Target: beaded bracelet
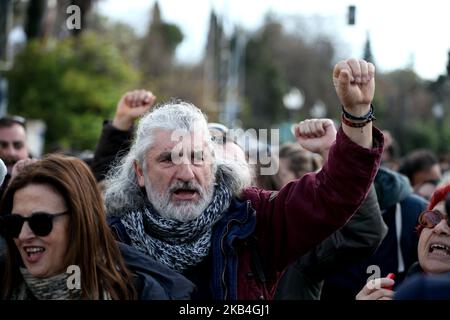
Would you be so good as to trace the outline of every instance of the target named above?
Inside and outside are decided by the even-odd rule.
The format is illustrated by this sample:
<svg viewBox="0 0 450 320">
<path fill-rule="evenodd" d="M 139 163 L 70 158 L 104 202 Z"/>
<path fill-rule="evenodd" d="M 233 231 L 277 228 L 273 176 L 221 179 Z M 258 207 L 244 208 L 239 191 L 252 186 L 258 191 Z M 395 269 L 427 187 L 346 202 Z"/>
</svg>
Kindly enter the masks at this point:
<svg viewBox="0 0 450 320">
<path fill-rule="evenodd" d="M 351 127 L 356 128 L 361 128 L 361 132 L 363 132 L 363 130 L 362 128 L 368 124 L 370 122 L 377 119 L 373 116 L 373 115 L 366 120 L 362 122 L 353 122 L 349 120 L 345 117 L 344 113 L 342 113 L 341 119 L 344 124 Z"/>
</svg>

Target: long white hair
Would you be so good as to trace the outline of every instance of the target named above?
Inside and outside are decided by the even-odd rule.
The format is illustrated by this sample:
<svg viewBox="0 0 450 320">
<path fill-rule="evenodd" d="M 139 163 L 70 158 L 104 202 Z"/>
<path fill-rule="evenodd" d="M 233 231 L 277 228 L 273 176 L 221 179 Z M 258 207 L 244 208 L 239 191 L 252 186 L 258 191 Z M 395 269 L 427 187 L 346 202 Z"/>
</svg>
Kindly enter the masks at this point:
<svg viewBox="0 0 450 320">
<path fill-rule="evenodd" d="M 146 165 L 145 158 L 151 147 L 156 143 L 155 136 L 158 130 L 166 130 L 170 131 L 179 130 L 185 130 L 187 133 L 200 130 L 205 140 L 205 144 L 210 149 L 213 156 L 212 164 L 215 170 L 222 170 L 229 180 L 234 195 L 238 196 L 244 188 L 249 186 L 250 183 L 247 178 L 247 174 L 242 174 L 241 170 L 245 170 L 242 164 L 235 164 L 225 161 L 219 160 L 214 157 L 214 146 L 208 129 L 206 116 L 202 113 L 200 109 L 189 103 L 180 100 L 166 102 L 155 108 L 141 119 L 138 126 L 135 139 L 128 154 L 123 157 L 109 172 L 105 181 L 105 191 L 104 195 L 106 208 L 109 215 L 121 216 L 131 209 L 143 208 L 148 201 L 148 197 L 139 185 L 137 176 L 133 166 L 135 161 L 145 170 Z"/>
</svg>

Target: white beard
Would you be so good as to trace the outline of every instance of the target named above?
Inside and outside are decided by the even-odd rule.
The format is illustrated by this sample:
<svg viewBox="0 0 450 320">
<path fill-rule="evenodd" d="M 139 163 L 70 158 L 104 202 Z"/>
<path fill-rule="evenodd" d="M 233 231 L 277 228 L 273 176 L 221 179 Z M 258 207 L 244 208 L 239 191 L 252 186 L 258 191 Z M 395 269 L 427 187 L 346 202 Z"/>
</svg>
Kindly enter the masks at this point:
<svg viewBox="0 0 450 320">
<path fill-rule="evenodd" d="M 182 222 L 186 222 L 194 219 L 201 215 L 211 202 L 213 197 L 215 179 L 212 179 L 211 183 L 204 190 L 196 181 L 184 182 L 178 181 L 172 184 L 166 192 L 162 193 L 157 192 L 153 187 L 147 176 L 144 177 L 145 183 L 145 187 L 148 199 L 160 216 L 166 219 L 175 220 Z M 171 197 L 174 191 L 179 188 L 187 188 L 196 190 L 199 195 L 199 199 L 196 201 L 179 201 L 178 203 L 171 201 Z"/>
</svg>

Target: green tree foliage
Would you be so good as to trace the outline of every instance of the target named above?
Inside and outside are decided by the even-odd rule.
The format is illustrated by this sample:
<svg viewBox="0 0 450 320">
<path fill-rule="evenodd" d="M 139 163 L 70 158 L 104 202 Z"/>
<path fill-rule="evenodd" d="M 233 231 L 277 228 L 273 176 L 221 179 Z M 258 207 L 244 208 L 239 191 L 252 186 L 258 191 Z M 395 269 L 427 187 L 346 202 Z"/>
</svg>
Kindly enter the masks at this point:
<svg viewBox="0 0 450 320">
<path fill-rule="evenodd" d="M 436 126 L 431 111 L 432 102 L 430 94 L 427 90 L 424 82 L 414 71 L 406 69 L 407 70 L 397 70 L 386 74 L 378 73 L 376 77 L 376 95 L 374 103 L 376 110 L 377 121 L 376 124 L 380 128 L 389 130 L 393 135 L 399 144 L 401 153 L 404 154 L 415 148 L 425 147 L 430 148 L 435 145 L 436 138 L 431 135 Z"/>
<path fill-rule="evenodd" d="M 245 80 L 245 96 L 247 103 L 247 109 L 242 113 L 242 117 L 245 127 L 250 128 L 269 128 L 277 122 L 286 117 L 287 112 L 283 105 L 283 94 L 287 91 L 288 87 L 285 79 L 273 56 L 269 43 L 276 40 L 279 35 L 281 28 L 280 24 L 274 23 L 266 25 L 260 34 L 255 35 L 248 41 L 246 49 L 245 60 L 246 79 Z"/>
<path fill-rule="evenodd" d="M 124 59 L 137 68 L 139 64 L 139 51 L 140 39 L 133 28 L 129 25 L 121 22 L 111 20 L 107 17 L 95 12 L 91 13 L 91 20 L 88 29 L 96 33 L 109 43 L 117 47 Z"/>
<path fill-rule="evenodd" d="M 431 115 L 427 117 L 417 118 L 417 117 L 406 120 L 399 120 L 407 123 L 402 126 L 402 131 L 392 129 L 393 132 L 397 132 L 397 139 L 401 148 L 402 153 L 406 154 L 415 149 L 422 148 L 430 149 L 439 155 L 450 153 L 450 125 L 445 117 L 437 119 Z"/>
<path fill-rule="evenodd" d="M 112 115 L 119 97 L 127 90 L 134 88 L 138 77 L 135 71 L 125 62 L 116 48 L 103 39 L 92 33 L 86 32 L 79 37 L 75 38 L 68 38 L 59 42 L 31 41 L 24 51 L 17 57 L 13 68 L 7 75 L 10 82 L 10 103 L 9 112 L 22 115 L 28 118 L 44 120 L 47 126 L 46 139 L 46 146 L 58 144 L 65 148 L 71 148 L 79 150 L 94 147 L 101 129 L 102 120 Z"/>
<path fill-rule="evenodd" d="M 428 149 L 437 150 L 439 143 L 439 136 L 437 130 L 435 130 L 435 124 L 430 121 L 424 122 L 416 121 L 412 123 L 409 123 L 405 130 L 405 132 L 408 138 L 403 140 L 401 144 L 404 150 L 405 155 L 417 148 L 424 147 Z"/>
<path fill-rule="evenodd" d="M 305 100 L 303 108 L 301 109 L 296 118 L 289 120 L 296 121 L 311 117 L 310 111 L 316 101 L 321 100 L 328 107 L 326 117 L 339 117 L 339 109 L 335 107 L 339 105 L 331 79 L 335 51 L 333 45 L 327 36 L 323 35 L 309 36 L 313 39 L 306 39 L 302 34 L 290 33 L 283 33 L 278 44 L 271 43 L 274 53 L 274 57 L 288 81 L 290 87 L 295 87 L 300 89 L 304 92 Z"/>
<path fill-rule="evenodd" d="M 160 32 L 161 32 L 168 48 L 169 52 L 173 55 L 177 46 L 181 43 L 183 39 L 183 35 L 179 27 L 173 24 L 168 23 L 164 23 L 159 27 L 161 28 Z"/>
<path fill-rule="evenodd" d="M 287 120 L 292 122 L 311 117 L 310 110 L 317 100 L 321 100 L 328 108 L 328 118 L 336 115 L 337 98 L 330 80 L 333 65 L 334 51 L 334 46 L 327 36 L 320 34 L 303 34 L 297 30 L 293 31 L 286 30 L 278 19 L 269 16 L 262 29 L 251 36 L 246 49 L 245 72 L 246 70 L 245 95 L 248 105 L 243 114 L 243 119 L 246 126 L 262 127 L 267 128 Z M 283 104 L 283 97 L 293 86 L 300 89 L 305 93 L 305 102 L 303 108 L 299 111 L 288 113 Z"/>
<path fill-rule="evenodd" d="M 143 39 L 142 42 L 140 54 L 140 68 L 143 72 L 143 79 L 148 80 L 154 77 L 159 77 L 164 75 L 171 71 L 176 47 L 180 44 L 183 39 L 183 35 L 178 26 L 162 21 L 159 6 L 156 1 L 152 11 L 152 17 L 147 34 Z"/>
</svg>

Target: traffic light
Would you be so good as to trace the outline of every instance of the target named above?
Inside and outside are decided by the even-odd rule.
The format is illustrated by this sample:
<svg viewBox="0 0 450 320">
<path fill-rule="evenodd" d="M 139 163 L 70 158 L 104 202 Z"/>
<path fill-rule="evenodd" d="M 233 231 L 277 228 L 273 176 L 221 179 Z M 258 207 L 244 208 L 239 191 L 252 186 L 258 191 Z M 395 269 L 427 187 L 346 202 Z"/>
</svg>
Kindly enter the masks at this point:
<svg viewBox="0 0 450 320">
<path fill-rule="evenodd" d="M 348 25 L 355 25 L 356 6 L 352 5 L 351 4 L 348 8 Z"/>
</svg>

